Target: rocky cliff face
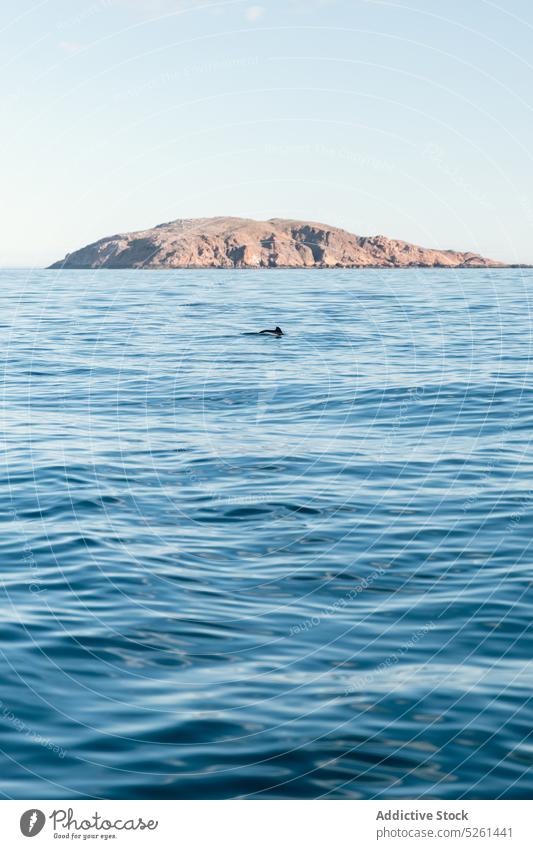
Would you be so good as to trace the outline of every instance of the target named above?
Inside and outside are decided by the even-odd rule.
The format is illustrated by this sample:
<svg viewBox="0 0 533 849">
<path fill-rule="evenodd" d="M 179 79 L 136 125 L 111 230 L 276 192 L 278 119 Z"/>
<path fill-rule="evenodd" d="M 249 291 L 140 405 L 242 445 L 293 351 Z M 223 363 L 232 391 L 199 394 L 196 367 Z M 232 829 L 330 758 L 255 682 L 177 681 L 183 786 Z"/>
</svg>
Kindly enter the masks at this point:
<svg viewBox="0 0 533 849">
<path fill-rule="evenodd" d="M 427 249 L 382 236 L 364 237 L 351 234 L 344 230 L 326 225 L 295 220 L 273 219 L 266 221 L 236 218 L 218 217 L 201 219 L 179 219 L 148 230 L 107 237 L 70 254 L 50 267 L 58 269 L 183 268 L 207 268 L 384 267 L 497 267 L 503 265 L 474 253 Z"/>
</svg>

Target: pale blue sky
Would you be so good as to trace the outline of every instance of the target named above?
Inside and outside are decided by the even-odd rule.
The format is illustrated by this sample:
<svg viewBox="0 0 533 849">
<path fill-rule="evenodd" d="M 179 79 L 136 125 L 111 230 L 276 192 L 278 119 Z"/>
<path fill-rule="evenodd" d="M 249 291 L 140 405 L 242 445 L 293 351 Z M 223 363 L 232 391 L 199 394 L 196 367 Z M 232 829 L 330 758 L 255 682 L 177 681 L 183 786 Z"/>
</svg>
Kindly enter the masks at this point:
<svg viewBox="0 0 533 849">
<path fill-rule="evenodd" d="M 193 0 L 2 0 L 0 39 L 2 102 L 0 143 L 3 151 L 0 265 L 44 265 L 103 235 L 148 227 L 173 218 L 218 215 L 307 218 L 341 226 L 361 234 L 381 233 L 429 246 L 471 249 L 503 260 L 533 262 L 533 5 L 525 0 L 488 0 L 384 2 L 377 0 L 272 0 L 216 2 Z"/>
</svg>

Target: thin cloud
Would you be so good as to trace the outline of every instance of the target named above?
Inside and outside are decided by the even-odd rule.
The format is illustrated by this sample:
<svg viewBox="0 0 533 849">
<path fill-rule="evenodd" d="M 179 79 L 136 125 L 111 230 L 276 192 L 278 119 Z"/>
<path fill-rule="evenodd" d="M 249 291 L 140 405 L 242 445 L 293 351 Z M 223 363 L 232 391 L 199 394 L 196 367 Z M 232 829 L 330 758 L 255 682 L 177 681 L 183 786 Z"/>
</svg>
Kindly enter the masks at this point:
<svg viewBox="0 0 533 849">
<path fill-rule="evenodd" d="M 65 54 L 73 55 L 81 51 L 84 47 L 86 46 L 78 42 L 70 41 L 62 41 L 59 43 L 59 47 Z"/>
<path fill-rule="evenodd" d="M 255 5 L 250 7 L 245 10 L 245 17 L 248 21 L 253 22 L 259 20 L 264 15 L 266 10 L 263 6 Z"/>
</svg>

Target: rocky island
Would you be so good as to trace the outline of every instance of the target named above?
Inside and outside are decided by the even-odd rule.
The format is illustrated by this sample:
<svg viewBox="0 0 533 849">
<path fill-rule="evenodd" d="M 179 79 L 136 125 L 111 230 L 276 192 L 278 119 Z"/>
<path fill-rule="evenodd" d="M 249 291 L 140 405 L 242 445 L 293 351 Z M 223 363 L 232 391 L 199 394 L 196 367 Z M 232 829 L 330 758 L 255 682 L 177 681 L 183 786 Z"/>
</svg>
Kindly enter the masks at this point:
<svg viewBox="0 0 533 849">
<path fill-rule="evenodd" d="M 177 268 L 286 268 L 445 267 L 466 268 L 503 267 L 504 263 L 485 258 L 476 253 L 429 249 L 383 236 L 357 236 L 337 227 L 311 222 L 275 218 L 264 221 L 232 217 L 216 217 L 193 219 L 178 219 L 146 230 L 109 236 L 71 253 L 49 267 L 53 269 L 116 269 L 137 268 L 154 269 Z"/>
</svg>

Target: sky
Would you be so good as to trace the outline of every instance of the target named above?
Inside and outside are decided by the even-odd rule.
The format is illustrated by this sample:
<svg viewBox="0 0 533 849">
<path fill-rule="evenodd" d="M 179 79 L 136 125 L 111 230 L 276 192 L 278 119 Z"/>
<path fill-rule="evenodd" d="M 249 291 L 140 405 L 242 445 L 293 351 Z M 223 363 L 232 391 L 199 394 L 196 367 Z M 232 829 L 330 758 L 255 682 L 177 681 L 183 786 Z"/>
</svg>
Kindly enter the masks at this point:
<svg viewBox="0 0 533 849">
<path fill-rule="evenodd" d="M 43 266 L 103 236 L 146 228 L 172 219 L 221 215 L 307 219 L 342 227 L 362 235 L 382 234 L 430 247 L 472 250 L 503 261 L 533 263 L 533 4 L 528 0 L 412 0 L 405 2 L 370 0 L 45 0 L 2 0 L 0 15 L 1 112 L 0 143 L 2 150 L 0 266 Z"/>
</svg>

